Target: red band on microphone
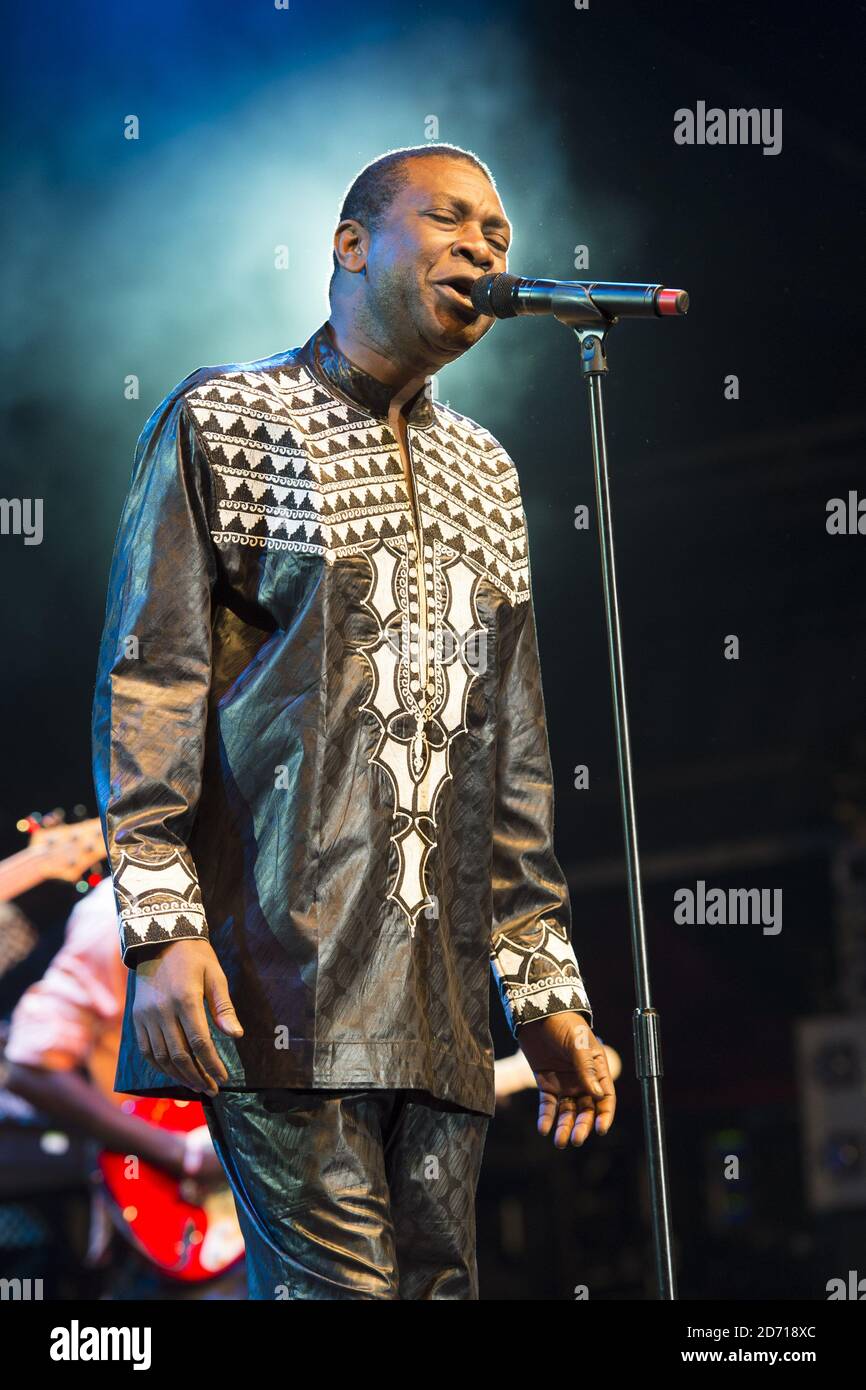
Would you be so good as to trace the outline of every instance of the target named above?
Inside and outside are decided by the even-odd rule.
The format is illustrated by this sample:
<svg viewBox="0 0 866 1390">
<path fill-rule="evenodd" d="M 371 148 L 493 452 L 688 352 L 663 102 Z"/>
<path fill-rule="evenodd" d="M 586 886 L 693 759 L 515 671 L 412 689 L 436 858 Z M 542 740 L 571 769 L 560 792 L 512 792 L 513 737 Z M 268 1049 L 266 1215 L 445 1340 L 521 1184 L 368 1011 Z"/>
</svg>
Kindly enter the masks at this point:
<svg viewBox="0 0 866 1390">
<path fill-rule="evenodd" d="M 688 307 L 688 296 L 685 291 L 678 289 L 664 288 L 658 294 L 656 301 L 656 310 L 659 315 L 668 316 L 686 314 Z"/>
</svg>

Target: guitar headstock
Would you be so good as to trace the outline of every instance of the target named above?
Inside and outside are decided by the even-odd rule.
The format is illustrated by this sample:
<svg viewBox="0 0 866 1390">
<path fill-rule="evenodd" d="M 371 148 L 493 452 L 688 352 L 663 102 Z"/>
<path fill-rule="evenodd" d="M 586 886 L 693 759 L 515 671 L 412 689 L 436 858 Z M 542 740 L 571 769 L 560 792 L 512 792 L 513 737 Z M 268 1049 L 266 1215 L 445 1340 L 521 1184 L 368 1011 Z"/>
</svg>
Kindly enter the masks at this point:
<svg viewBox="0 0 866 1390">
<path fill-rule="evenodd" d="M 43 815 L 35 812 L 18 822 L 18 828 L 29 835 L 30 842 L 28 847 L 31 853 L 39 858 L 44 877 L 74 883 L 86 876 L 87 886 L 93 886 L 105 876 L 97 868 L 106 857 L 105 843 L 99 818 L 90 818 L 67 823 L 63 810 L 56 810 Z"/>
</svg>

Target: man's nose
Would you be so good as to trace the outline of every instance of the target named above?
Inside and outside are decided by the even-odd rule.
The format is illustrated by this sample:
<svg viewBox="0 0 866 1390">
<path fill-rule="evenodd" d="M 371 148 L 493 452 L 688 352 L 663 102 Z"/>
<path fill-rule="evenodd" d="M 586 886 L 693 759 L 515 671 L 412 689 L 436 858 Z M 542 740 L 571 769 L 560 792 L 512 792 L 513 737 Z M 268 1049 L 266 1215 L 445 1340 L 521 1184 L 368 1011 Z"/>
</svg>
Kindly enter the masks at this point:
<svg viewBox="0 0 866 1390">
<path fill-rule="evenodd" d="M 478 237 L 466 236 L 453 246 L 453 253 L 469 261 L 475 266 L 486 271 L 493 267 L 495 258 L 489 244 L 483 236 Z"/>
</svg>

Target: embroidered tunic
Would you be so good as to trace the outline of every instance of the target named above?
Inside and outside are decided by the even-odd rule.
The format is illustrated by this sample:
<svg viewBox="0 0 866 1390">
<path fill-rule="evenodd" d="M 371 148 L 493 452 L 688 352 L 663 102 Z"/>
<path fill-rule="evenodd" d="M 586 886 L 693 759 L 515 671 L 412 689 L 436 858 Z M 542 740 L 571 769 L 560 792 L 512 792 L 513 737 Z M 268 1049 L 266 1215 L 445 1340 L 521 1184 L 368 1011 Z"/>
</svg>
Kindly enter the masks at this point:
<svg viewBox="0 0 866 1390">
<path fill-rule="evenodd" d="M 232 1088 L 419 1088 L 467 1108 L 493 1113 L 494 1076 L 488 1012 L 488 970 L 492 967 L 512 1030 L 559 1009 L 592 1013 L 571 944 L 569 892 L 553 849 L 553 792 L 524 518 L 517 469 L 487 430 L 420 391 L 407 408 L 404 441 L 389 426 L 390 389 L 348 361 L 324 323 L 301 348 L 251 363 L 197 369 L 161 403 L 142 431 L 114 552 L 94 703 L 94 772 L 119 913 L 122 957 L 130 968 L 117 1085 L 124 1092 L 192 1096 L 139 1055 L 132 1023 L 137 952 L 153 943 L 208 936 L 221 964 L 246 1035 L 236 1042 L 212 1030 Z"/>
</svg>

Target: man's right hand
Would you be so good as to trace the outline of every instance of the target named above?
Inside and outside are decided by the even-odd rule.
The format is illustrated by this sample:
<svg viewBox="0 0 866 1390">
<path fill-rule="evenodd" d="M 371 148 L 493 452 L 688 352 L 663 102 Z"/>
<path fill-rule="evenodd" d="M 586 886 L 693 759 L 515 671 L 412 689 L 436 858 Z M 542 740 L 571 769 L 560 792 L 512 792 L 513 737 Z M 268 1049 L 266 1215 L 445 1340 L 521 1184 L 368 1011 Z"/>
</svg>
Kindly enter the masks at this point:
<svg viewBox="0 0 866 1390">
<path fill-rule="evenodd" d="M 186 938 L 165 944 L 156 956 L 150 956 L 138 963 L 133 1019 L 138 1046 L 146 1061 L 190 1090 L 214 1096 L 228 1075 L 211 1039 L 205 1008 L 206 1001 L 213 1021 L 221 1031 L 236 1039 L 244 1034 L 231 1001 L 226 979 L 213 949 L 207 941 Z"/>
</svg>

